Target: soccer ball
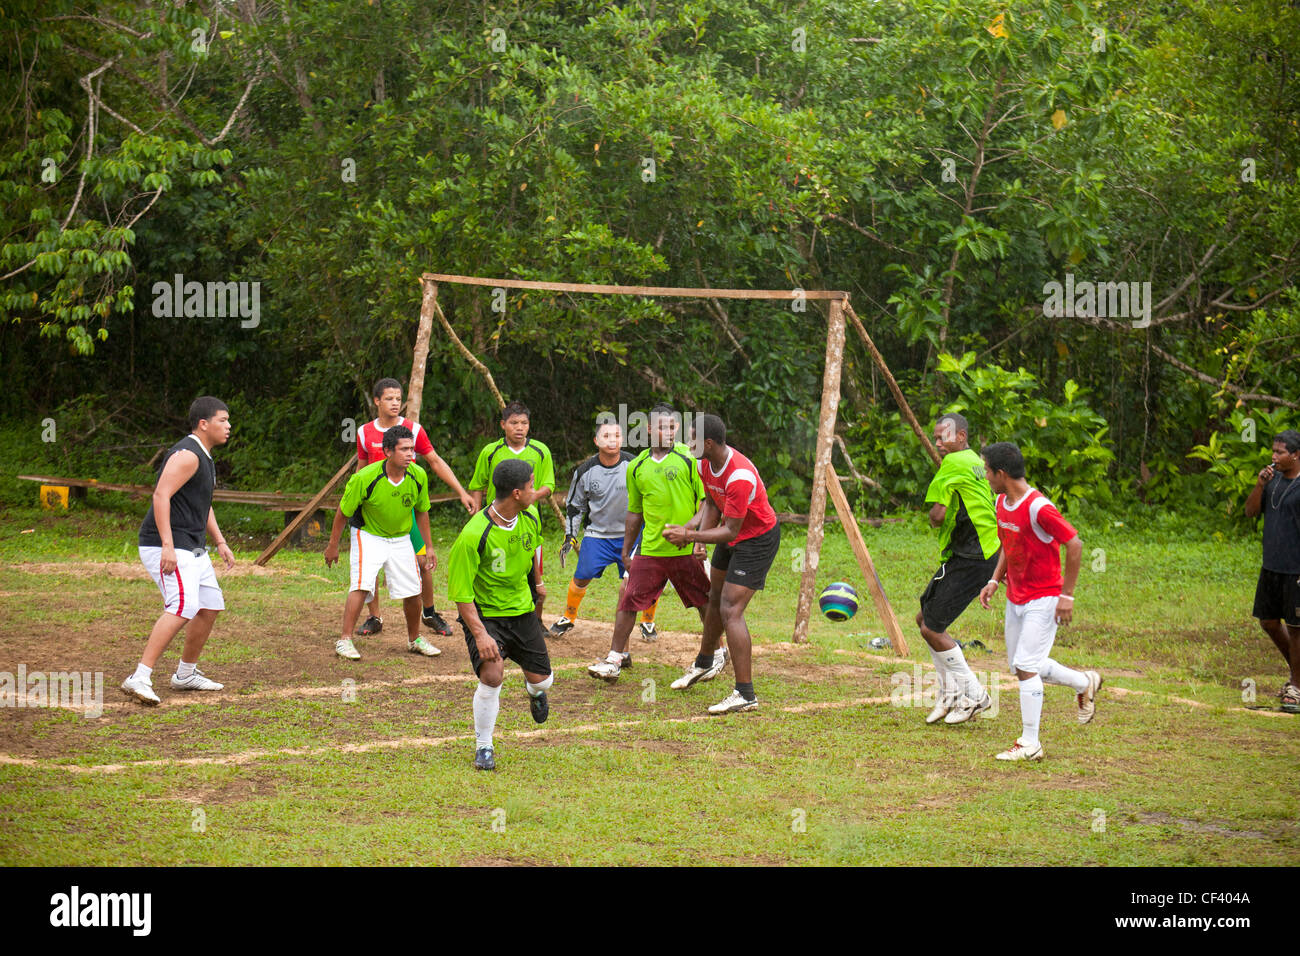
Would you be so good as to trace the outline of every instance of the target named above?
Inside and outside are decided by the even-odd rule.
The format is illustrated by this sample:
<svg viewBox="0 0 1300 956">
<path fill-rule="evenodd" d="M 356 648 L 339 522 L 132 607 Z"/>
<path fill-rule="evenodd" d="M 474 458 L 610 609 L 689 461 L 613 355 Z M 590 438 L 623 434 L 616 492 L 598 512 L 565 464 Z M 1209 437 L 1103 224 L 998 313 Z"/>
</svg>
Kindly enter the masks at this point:
<svg viewBox="0 0 1300 956">
<path fill-rule="evenodd" d="M 819 606 L 825 617 L 832 621 L 839 622 L 847 621 L 854 616 L 858 609 L 857 595 L 855 589 L 849 584 L 842 582 L 836 582 L 827 586 L 821 593 L 819 599 Z"/>
</svg>

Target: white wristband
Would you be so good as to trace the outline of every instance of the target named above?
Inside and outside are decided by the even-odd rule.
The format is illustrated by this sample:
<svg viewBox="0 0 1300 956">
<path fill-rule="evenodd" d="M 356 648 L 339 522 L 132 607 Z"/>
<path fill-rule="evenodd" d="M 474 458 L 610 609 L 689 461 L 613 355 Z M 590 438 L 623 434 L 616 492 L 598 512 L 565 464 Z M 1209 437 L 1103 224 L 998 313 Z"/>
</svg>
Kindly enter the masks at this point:
<svg viewBox="0 0 1300 956">
<path fill-rule="evenodd" d="M 1001 583 L 996 579 L 991 579 L 986 583 L 991 585 L 997 586 Z"/>
<path fill-rule="evenodd" d="M 1063 600 L 1069 600 L 1073 602 L 1074 598 L 1073 595 L 1062 594 L 1058 596 L 1058 599 Z"/>
</svg>

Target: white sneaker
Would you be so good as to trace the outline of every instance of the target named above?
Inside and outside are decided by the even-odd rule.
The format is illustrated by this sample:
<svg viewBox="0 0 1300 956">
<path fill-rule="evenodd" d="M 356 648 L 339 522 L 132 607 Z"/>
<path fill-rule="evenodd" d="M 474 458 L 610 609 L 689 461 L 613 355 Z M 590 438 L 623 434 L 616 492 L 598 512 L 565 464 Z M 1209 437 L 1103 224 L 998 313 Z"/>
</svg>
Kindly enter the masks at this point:
<svg viewBox="0 0 1300 956">
<path fill-rule="evenodd" d="M 732 693 L 722 701 L 707 708 L 708 713 L 717 715 L 735 712 L 745 712 L 757 709 L 758 705 L 758 699 L 747 700 L 739 691 L 733 689 Z"/>
<path fill-rule="evenodd" d="M 990 694 L 985 692 L 981 700 L 976 701 L 963 694 L 958 702 L 944 718 L 945 724 L 956 724 L 965 722 L 992 707 L 992 699 Z"/>
<path fill-rule="evenodd" d="M 341 639 L 336 641 L 335 648 L 336 653 L 341 657 L 351 660 L 358 660 L 362 658 L 351 639 Z"/>
<path fill-rule="evenodd" d="M 712 680 L 724 669 L 727 661 L 725 648 L 714 653 L 712 664 L 707 668 L 700 668 L 695 665 L 694 661 L 687 667 L 683 675 L 670 684 L 671 689 L 687 689 L 696 683 Z"/>
<path fill-rule="evenodd" d="M 1040 742 L 1032 748 L 1027 748 L 1018 740 L 1007 750 L 997 754 L 995 759 L 1006 761 L 1018 761 L 1022 760 L 1035 761 L 1042 760 L 1044 751 Z"/>
<path fill-rule="evenodd" d="M 179 690 L 219 691 L 224 689 L 224 685 L 209 679 L 196 667 L 189 677 L 181 679 L 174 673 L 170 680 L 170 685 L 173 689 Z"/>
<path fill-rule="evenodd" d="M 958 703 L 958 694 L 954 692 L 949 692 L 940 695 L 934 707 L 924 719 L 927 725 L 936 723 L 946 717 Z"/>
<path fill-rule="evenodd" d="M 589 666 L 587 670 L 589 675 L 612 683 L 617 681 L 620 675 L 621 669 L 620 664 L 613 663 L 607 660 L 601 660 Z"/>
<path fill-rule="evenodd" d="M 440 649 L 429 643 L 422 635 L 412 642 L 408 640 L 408 652 L 415 653 L 430 657 L 434 657 L 438 656 L 442 653 Z"/>
<path fill-rule="evenodd" d="M 1097 694 L 1103 683 L 1103 678 L 1098 672 L 1089 670 L 1084 673 L 1089 682 L 1087 690 L 1077 695 L 1078 714 L 1077 718 L 1080 724 L 1088 724 L 1095 715 Z"/>
<path fill-rule="evenodd" d="M 160 704 L 160 699 L 153 690 L 151 683 L 148 679 L 138 678 L 133 675 L 122 682 L 121 688 L 127 695 L 135 698 L 145 705 L 154 706 Z"/>
</svg>

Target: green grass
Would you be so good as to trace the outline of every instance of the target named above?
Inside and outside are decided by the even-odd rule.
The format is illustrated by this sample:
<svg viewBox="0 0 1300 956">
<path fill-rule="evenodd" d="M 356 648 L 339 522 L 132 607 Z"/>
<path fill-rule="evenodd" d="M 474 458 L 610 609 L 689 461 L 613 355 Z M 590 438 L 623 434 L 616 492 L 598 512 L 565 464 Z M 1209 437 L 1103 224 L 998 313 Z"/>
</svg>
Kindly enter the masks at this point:
<svg viewBox="0 0 1300 956">
<path fill-rule="evenodd" d="M 396 653 L 370 655 L 351 671 L 328 653 L 344 590 L 344 570 L 326 570 L 318 550 L 285 550 L 272 563 L 275 574 L 228 578 L 228 605 L 203 660 L 238 699 L 144 710 L 114 707 L 100 721 L 57 710 L 0 710 L 0 751 L 42 760 L 39 767 L 0 764 L 0 864 L 461 864 L 465 863 L 684 864 L 699 863 L 1025 865 L 1294 865 L 1300 861 L 1300 800 L 1289 785 L 1300 750 L 1300 719 L 1244 710 L 1240 681 L 1255 680 L 1261 705 L 1274 706 L 1285 667 L 1250 615 L 1259 541 L 1148 535 L 1124 526 L 1081 527 L 1086 551 L 1074 626 L 1061 630 L 1053 657 L 1107 674 L 1097 721 L 1078 727 L 1069 691 L 1049 687 L 1042 726 L 1047 758 L 1041 765 L 1002 765 L 990 760 L 1020 729 L 1015 689 L 1001 690 L 999 717 L 962 727 L 925 728 L 918 707 L 849 702 L 888 695 L 929 660 L 912 620 L 917 597 L 935 563 L 933 535 L 919 519 L 864 533 L 911 647 L 911 660 L 893 660 L 867 643 L 882 633 L 842 532 L 830 529 L 817 578 L 857 583 L 864 611 L 843 626 L 814 617 L 807 646 L 790 647 L 802 530 L 787 527 L 777 566 L 748 616 L 761 652 L 755 666 L 761 712 L 704 720 L 702 708 L 725 693 L 724 680 L 681 694 L 668 689 L 680 660 L 634 641 L 635 667 L 614 687 L 589 680 L 581 670 L 596 648 L 558 642 L 552 720 L 535 736 L 517 669 L 509 668 L 498 731 L 498 773 L 478 774 L 469 765 L 471 679 L 459 636 L 439 642 L 447 653 L 435 663 Z M 83 562 L 135 562 L 135 509 L 5 510 L 0 525 L 0 669 L 15 670 L 18 662 L 105 671 L 106 699 L 116 706 L 118 671 L 137 654 L 157 606 L 149 581 L 109 576 Z M 972 608 L 952 632 L 990 647 L 968 657 L 976 671 L 1006 673 L 999 616 Z M 58 767 L 239 755 L 242 762 L 131 767 L 115 772 L 74 773 Z M 581 613 L 588 622 L 613 618 L 613 578 L 594 583 Z M 698 621 L 669 593 L 658 616 L 661 629 L 694 632 Z M 568 578 L 552 557 L 560 539 L 548 539 L 548 613 L 558 612 Z M 457 524 L 448 510 L 435 520 L 434 551 L 444 557 Z M 352 704 L 333 691 L 349 673 L 363 686 Z M 320 694 L 274 696 L 279 687 L 324 687 Z M 256 556 L 257 542 L 237 551 L 242 563 Z M 642 699 L 646 678 L 656 682 L 653 702 Z M 411 743 L 421 737 L 460 739 L 436 745 Z M 345 752 L 383 740 L 401 745 Z M 159 666 L 167 674 L 178 647 Z"/>
</svg>

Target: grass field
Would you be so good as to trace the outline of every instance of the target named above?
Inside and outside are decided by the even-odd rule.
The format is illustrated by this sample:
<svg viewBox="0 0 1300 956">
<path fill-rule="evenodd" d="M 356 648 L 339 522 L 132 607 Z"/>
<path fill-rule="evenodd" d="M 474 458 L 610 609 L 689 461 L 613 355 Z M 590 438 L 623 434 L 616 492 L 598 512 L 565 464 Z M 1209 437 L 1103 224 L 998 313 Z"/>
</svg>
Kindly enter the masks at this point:
<svg viewBox="0 0 1300 956">
<path fill-rule="evenodd" d="M 207 698 L 183 697 L 165 687 L 180 647 L 169 649 L 154 677 L 164 706 L 147 710 L 127 700 L 116 687 L 134 665 L 159 606 L 158 593 L 137 563 L 134 541 L 141 508 L 76 509 L 65 515 L 10 508 L 0 519 L 0 671 L 103 671 L 104 711 L 97 720 L 67 709 L 17 707 L 0 710 L 0 864 L 819 864 L 1070 865 L 1295 864 L 1300 861 L 1300 804 L 1292 781 L 1300 750 L 1300 719 L 1276 711 L 1285 668 L 1249 613 L 1259 554 L 1257 539 L 1208 541 L 1084 526 L 1085 557 L 1074 626 L 1061 630 L 1053 657 L 1106 675 L 1095 722 L 1079 727 L 1068 690 L 1048 687 L 1042 733 L 1048 758 L 1038 765 L 1001 765 L 990 758 L 1019 732 L 1018 702 L 1006 668 L 998 614 L 969 609 L 952 631 L 989 649 L 968 654 L 972 667 L 1002 687 L 998 716 L 957 727 L 925 727 L 923 708 L 900 700 L 930 664 L 911 617 L 935 559 L 934 535 L 917 520 L 864 531 L 913 651 L 904 662 L 868 645 L 881 633 L 842 532 L 829 532 L 818 579 L 857 582 L 865 610 L 845 625 L 815 619 L 808 645 L 790 645 L 803 531 L 787 526 L 776 570 L 751 607 L 759 712 L 711 719 L 703 709 L 729 691 L 729 675 L 683 693 L 667 688 L 693 654 L 698 620 L 668 593 L 659 614 L 663 638 L 652 646 L 633 638 L 634 667 L 613 687 L 587 678 L 583 668 L 607 649 L 616 585 L 609 579 L 591 585 L 580 626 L 551 647 L 557 673 L 550 721 L 539 730 L 529 717 L 519 670 L 508 667 L 497 737 L 498 772 L 474 772 L 469 702 L 474 684 L 460 636 L 438 640 L 445 653 L 434 661 L 408 655 L 398 629 L 358 642 L 364 660 L 349 664 L 332 654 L 346 571 L 326 569 L 318 551 L 284 551 L 261 573 L 249 572 L 256 548 L 236 553 L 242 567 L 222 578 L 229 610 L 219 620 L 202 666 L 227 689 Z M 548 540 L 548 623 L 558 613 L 567 581 Z M 456 528 L 446 510 L 435 525 L 436 553 L 443 557 Z M 1255 681 L 1257 701 L 1243 700 L 1242 679 Z M 444 614 L 445 568 L 435 576 Z M 344 701 L 346 678 L 355 680 L 355 701 Z"/>
</svg>

